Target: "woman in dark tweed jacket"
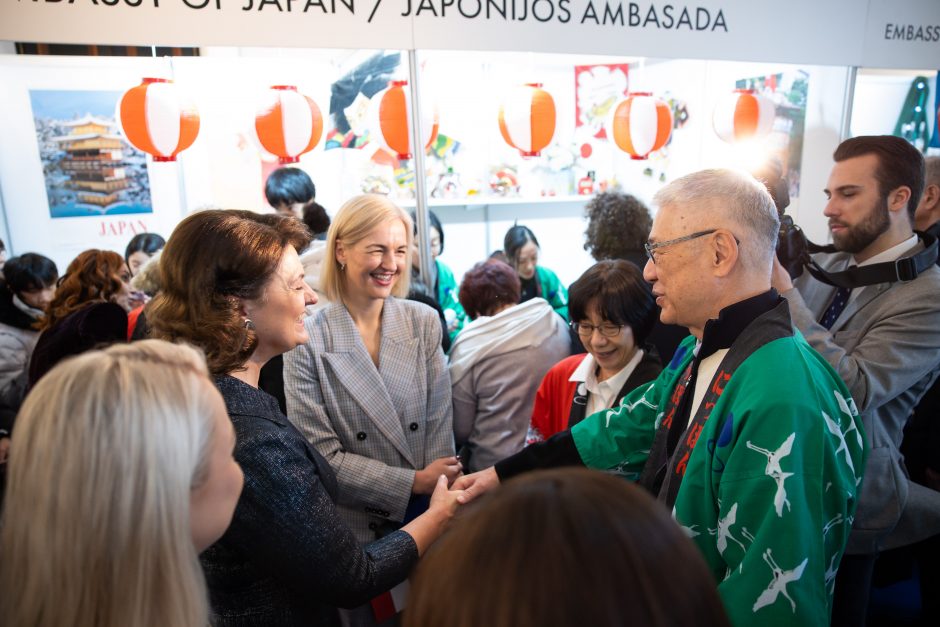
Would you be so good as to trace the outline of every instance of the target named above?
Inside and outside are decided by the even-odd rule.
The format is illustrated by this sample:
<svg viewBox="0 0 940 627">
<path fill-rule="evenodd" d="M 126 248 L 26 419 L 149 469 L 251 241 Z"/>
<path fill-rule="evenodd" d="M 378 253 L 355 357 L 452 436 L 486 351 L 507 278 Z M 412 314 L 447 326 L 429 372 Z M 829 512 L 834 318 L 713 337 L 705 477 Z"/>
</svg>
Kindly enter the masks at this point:
<svg viewBox="0 0 940 627">
<path fill-rule="evenodd" d="M 267 360 L 307 341 L 303 323 L 306 305 L 316 303 L 316 296 L 306 283 L 298 254 L 309 243 L 309 234 L 297 219 L 277 215 L 215 210 L 192 214 L 177 226 L 161 256 L 162 291 L 146 309 L 155 337 L 192 343 L 202 348 L 235 427 L 237 439 L 235 457 L 245 472 L 245 487 L 227 533 L 201 556 L 209 587 L 214 625 L 337 625 L 339 621 L 336 606 L 354 608 L 403 581 L 425 548 L 439 535 L 456 510 L 456 493 L 446 491 L 446 480 L 439 480 L 429 511 L 397 531 L 363 547 L 335 513 L 336 479 L 329 465 L 282 414 L 275 399 L 257 388 L 260 368 Z"/>
</svg>

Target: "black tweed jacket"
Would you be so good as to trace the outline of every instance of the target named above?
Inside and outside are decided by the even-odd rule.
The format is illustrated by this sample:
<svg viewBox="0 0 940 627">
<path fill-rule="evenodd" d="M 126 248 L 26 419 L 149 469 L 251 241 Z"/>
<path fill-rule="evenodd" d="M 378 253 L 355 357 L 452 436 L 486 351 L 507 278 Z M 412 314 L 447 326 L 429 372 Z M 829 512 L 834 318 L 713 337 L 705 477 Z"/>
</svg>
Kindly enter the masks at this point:
<svg viewBox="0 0 940 627">
<path fill-rule="evenodd" d="M 200 556 L 209 587 L 213 626 L 248 626 L 339 625 L 337 607 L 355 607 L 404 580 L 418 558 L 417 548 L 410 535 L 400 530 L 362 547 L 338 516 L 334 504 L 337 486 L 332 468 L 283 415 L 273 397 L 234 378 L 223 375 L 214 381 L 224 398 L 236 431 L 235 457 L 245 473 L 245 484 L 230 527 L 221 539 Z"/>
</svg>

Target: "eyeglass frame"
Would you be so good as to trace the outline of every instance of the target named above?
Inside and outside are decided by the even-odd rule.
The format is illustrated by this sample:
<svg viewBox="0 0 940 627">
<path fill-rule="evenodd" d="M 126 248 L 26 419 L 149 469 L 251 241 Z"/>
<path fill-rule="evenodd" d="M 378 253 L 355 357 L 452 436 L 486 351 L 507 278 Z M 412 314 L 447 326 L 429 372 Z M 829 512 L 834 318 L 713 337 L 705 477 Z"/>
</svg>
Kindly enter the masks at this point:
<svg viewBox="0 0 940 627">
<path fill-rule="evenodd" d="M 629 326 L 626 324 L 620 324 L 607 323 L 600 325 L 595 325 L 584 322 L 575 322 L 573 321 L 569 323 L 570 328 L 580 337 L 586 338 L 590 338 L 596 329 L 603 337 L 610 338 L 615 338 L 622 332 L 624 327 Z M 610 336 L 600 329 L 607 324 L 608 324 L 612 327 L 616 327 L 616 331 Z M 590 327 L 590 333 L 582 334 L 579 328 L 582 325 Z"/>
<path fill-rule="evenodd" d="M 648 241 L 644 243 L 644 248 L 649 259 L 655 266 L 656 260 L 654 256 L 654 252 L 662 248 L 676 244 L 700 238 L 717 232 L 720 229 L 716 228 L 694 233 L 667 241 L 651 243 Z"/>
</svg>

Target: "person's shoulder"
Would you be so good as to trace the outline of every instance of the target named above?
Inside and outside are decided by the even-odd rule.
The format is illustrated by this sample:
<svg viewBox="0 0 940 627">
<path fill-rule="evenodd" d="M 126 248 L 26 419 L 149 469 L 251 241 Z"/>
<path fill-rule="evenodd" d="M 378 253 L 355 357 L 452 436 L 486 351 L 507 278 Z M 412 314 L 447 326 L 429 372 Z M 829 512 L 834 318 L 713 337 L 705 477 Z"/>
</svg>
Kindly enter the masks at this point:
<svg viewBox="0 0 940 627">
<path fill-rule="evenodd" d="M 767 342 L 748 356 L 732 375 L 737 393 L 757 397 L 764 406 L 776 405 L 795 406 L 823 396 L 830 397 L 834 391 L 848 392 L 842 380 L 832 367 L 805 339 L 801 333 L 797 332 L 792 335 Z"/>
<path fill-rule="evenodd" d="M 73 326 L 84 336 L 99 338 L 103 340 L 114 339 L 126 339 L 128 316 L 126 310 L 121 306 L 111 302 L 101 302 L 91 304 L 66 316 L 59 322 L 64 326 Z"/>
<path fill-rule="evenodd" d="M 439 259 L 436 259 L 435 262 L 437 266 L 438 270 L 438 274 L 442 277 L 448 278 L 453 282 L 454 276 L 453 271 L 449 267 L 449 266 Z"/>
<path fill-rule="evenodd" d="M 585 359 L 589 355 L 586 353 L 580 353 L 565 358 L 559 361 L 551 367 L 545 377 L 569 377 Z"/>
<path fill-rule="evenodd" d="M 413 320 L 419 322 L 422 326 L 426 324 L 431 324 L 440 325 L 439 316 L 436 310 L 430 306 L 424 303 L 415 300 L 390 297 L 386 302 L 386 304 L 401 313 L 405 319 Z"/>
<path fill-rule="evenodd" d="M 305 321 L 305 326 L 312 338 L 330 334 L 330 327 L 338 325 L 342 319 L 349 316 L 342 302 L 331 302 L 324 307 L 316 310 L 312 314 L 308 315 Z"/>
<path fill-rule="evenodd" d="M 540 279 L 545 280 L 549 280 L 555 282 L 560 283 L 560 279 L 554 271 L 544 266 L 538 265 L 535 267 Z"/>
</svg>

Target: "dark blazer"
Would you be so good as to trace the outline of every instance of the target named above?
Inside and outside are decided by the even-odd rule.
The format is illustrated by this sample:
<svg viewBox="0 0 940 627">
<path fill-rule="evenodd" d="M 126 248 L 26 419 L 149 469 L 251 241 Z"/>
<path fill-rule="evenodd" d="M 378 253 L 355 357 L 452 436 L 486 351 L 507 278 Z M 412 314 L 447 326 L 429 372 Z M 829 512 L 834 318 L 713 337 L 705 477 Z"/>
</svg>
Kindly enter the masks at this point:
<svg viewBox="0 0 940 627">
<path fill-rule="evenodd" d="M 28 387 L 32 388 L 40 378 L 66 357 L 77 355 L 92 349 L 127 341 L 127 312 L 120 306 L 110 302 L 99 302 L 90 304 L 66 316 L 41 333 L 31 358 L 28 374 Z"/>
<path fill-rule="evenodd" d="M 213 626 L 315 626 L 340 624 L 336 607 L 356 607 L 404 580 L 418 559 L 417 547 L 409 534 L 400 530 L 362 547 L 349 528 L 341 521 L 334 506 L 337 484 L 332 468 L 283 415 L 273 397 L 234 378 L 225 375 L 214 380 L 225 401 L 236 432 L 235 457 L 245 473 L 245 485 L 229 528 L 220 540 L 200 556 L 209 588 Z"/>
</svg>

